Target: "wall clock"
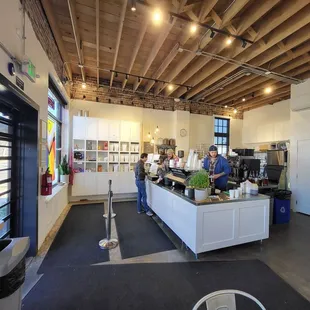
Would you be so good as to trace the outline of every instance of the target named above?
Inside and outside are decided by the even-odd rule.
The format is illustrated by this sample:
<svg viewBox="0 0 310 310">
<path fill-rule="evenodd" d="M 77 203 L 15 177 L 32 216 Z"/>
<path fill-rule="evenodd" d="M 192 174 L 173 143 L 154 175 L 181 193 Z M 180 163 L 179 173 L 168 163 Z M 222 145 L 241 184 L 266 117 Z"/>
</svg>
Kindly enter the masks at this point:
<svg viewBox="0 0 310 310">
<path fill-rule="evenodd" d="M 181 129 L 180 131 L 180 135 L 181 137 L 185 137 L 187 134 L 187 130 L 185 129 Z"/>
</svg>

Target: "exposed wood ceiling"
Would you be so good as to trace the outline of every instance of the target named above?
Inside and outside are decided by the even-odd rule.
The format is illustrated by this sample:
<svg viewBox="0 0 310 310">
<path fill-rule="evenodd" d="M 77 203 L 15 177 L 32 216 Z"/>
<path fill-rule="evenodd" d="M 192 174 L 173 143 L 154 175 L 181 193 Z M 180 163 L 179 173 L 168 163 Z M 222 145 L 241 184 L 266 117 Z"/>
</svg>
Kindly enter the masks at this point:
<svg viewBox="0 0 310 310">
<path fill-rule="evenodd" d="M 86 76 L 96 77 L 99 86 L 99 78 L 109 80 L 110 86 L 115 84 L 137 90 L 193 100 L 198 98 L 213 104 L 226 105 L 243 110 L 247 110 L 276 102 L 290 97 L 290 86 L 285 82 L 254 74 L 242 75 L 235 79 L 242 68 L 235 65 L 194 53 L 198 50 L 222 56 L 288 76 L 303 79 L 310 78 L 310 0 L 270 0 L 266 1 L 246 0 L 144 0 L 152 6 L 159 5 L 163 13 L 170 11 L 203 24 L 224 30 L 234 35 L 238 35 L 255 43 L 242 47 L 242 41 L 235 39 L 229 47 L 225 43 L 227 37 L 220 34 L 210 37 L 211 31 L 199 26 L 196 34 L 191 34 L 189 30 L 190 24 L 183 20 L 165 14 L 161 26 L 152 24 L 150 8 L 137 2 L 137 11 L 131 12 L 131 0 L 41 0 L 61 54 L 66 64 L 65 68 L 70 78 L 74 74 L 82 75 L 83 81 Z M 173 89 L 162 83 L 128 76 L 112 73 L 107 70 L 130 73 L 138 76 L 167 81 L 173 85 Z M 264 93 L 264 87 L 272 87 L 273 91 L 269 94 Z M 189 84 L 192 88 L 179 87 L 174 84 Z"/>
</svg>

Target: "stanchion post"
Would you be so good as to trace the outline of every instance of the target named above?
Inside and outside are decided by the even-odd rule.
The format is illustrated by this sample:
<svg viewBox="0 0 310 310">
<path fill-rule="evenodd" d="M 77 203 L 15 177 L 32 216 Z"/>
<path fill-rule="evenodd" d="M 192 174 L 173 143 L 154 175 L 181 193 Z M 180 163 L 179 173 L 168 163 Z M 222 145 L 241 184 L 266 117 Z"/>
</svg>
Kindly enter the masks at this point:
<svg viewBox="0 0 310 310">
<path fill-rule="evenodd" d="M 109 184 L 108 201 L 108 213 L 103 214 L 103 217 L 107 219 L 108 219 L 108 215 L 109 211 L 111 214 L 111 218 L 113 218 L 117 215 L 114 213 L 113 213 L 111 208 L 109 207 L 112 206 L 112 201 L 113 193 L 111 189 L 111 186 L 112 182 L 113 181 L 109 180 Z"/>
<path fill-rule="evenodd" d="M 106 225 L 106 232 L 107 238 L 103 239 L 99 241 L 99 247 L 102 249 L 107 249 L 109 250 L 114 248 L 118 246 L 118 240 L 116 239 L 111 239 L 111 228 L 112 208 L 112 201 L 113 193 L 111 188 L 112 184 L 112 182 L 113 181 L 109 180 L 109 184 L 108 201 L 108 209 Z"/>
</svg>

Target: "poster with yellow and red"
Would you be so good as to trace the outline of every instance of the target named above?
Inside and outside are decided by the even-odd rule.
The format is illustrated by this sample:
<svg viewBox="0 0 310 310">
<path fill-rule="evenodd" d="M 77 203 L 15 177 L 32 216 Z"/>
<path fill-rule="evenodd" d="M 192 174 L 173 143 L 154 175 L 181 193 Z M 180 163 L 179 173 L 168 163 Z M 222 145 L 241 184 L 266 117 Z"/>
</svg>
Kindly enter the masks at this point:
<svg viewBox="0 0 310 310">
<path fill-rule="evenodd" d="M 56 125 L 55 121 L 49 118 L 48 121 L 48 146 L 48 165 L 50 172 L 52 175 L 52 179 L 54 182 L 55 178 L 55 169 L 56 157 L 55 159 L 56 153 Z"/>
</svg>

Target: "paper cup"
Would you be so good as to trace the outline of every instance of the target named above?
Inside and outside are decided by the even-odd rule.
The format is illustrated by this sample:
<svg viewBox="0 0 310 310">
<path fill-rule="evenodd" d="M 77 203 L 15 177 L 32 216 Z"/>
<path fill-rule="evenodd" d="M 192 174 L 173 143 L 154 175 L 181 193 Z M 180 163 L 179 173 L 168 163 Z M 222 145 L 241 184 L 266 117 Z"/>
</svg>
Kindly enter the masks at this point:
<svg viewBox="0 0 310 310">
<path fill-rule="evenodd" d="M 239 193 L 239 197 L 241 197 L 243 192 L 242 188 L 240 186 L 238 189 Z"/>
<path fill-rule="evenodd" d="M 239 191 L 237 188 L 235 191 L 234 189 L 234 194 L 235 198 L 239 198 Z"/>
<path fill-rule="evenodd" d="M 229 190 L 229 195 L 230 199 L 234 199 L 235 195 L 235 190 Z"/>
</svg>

